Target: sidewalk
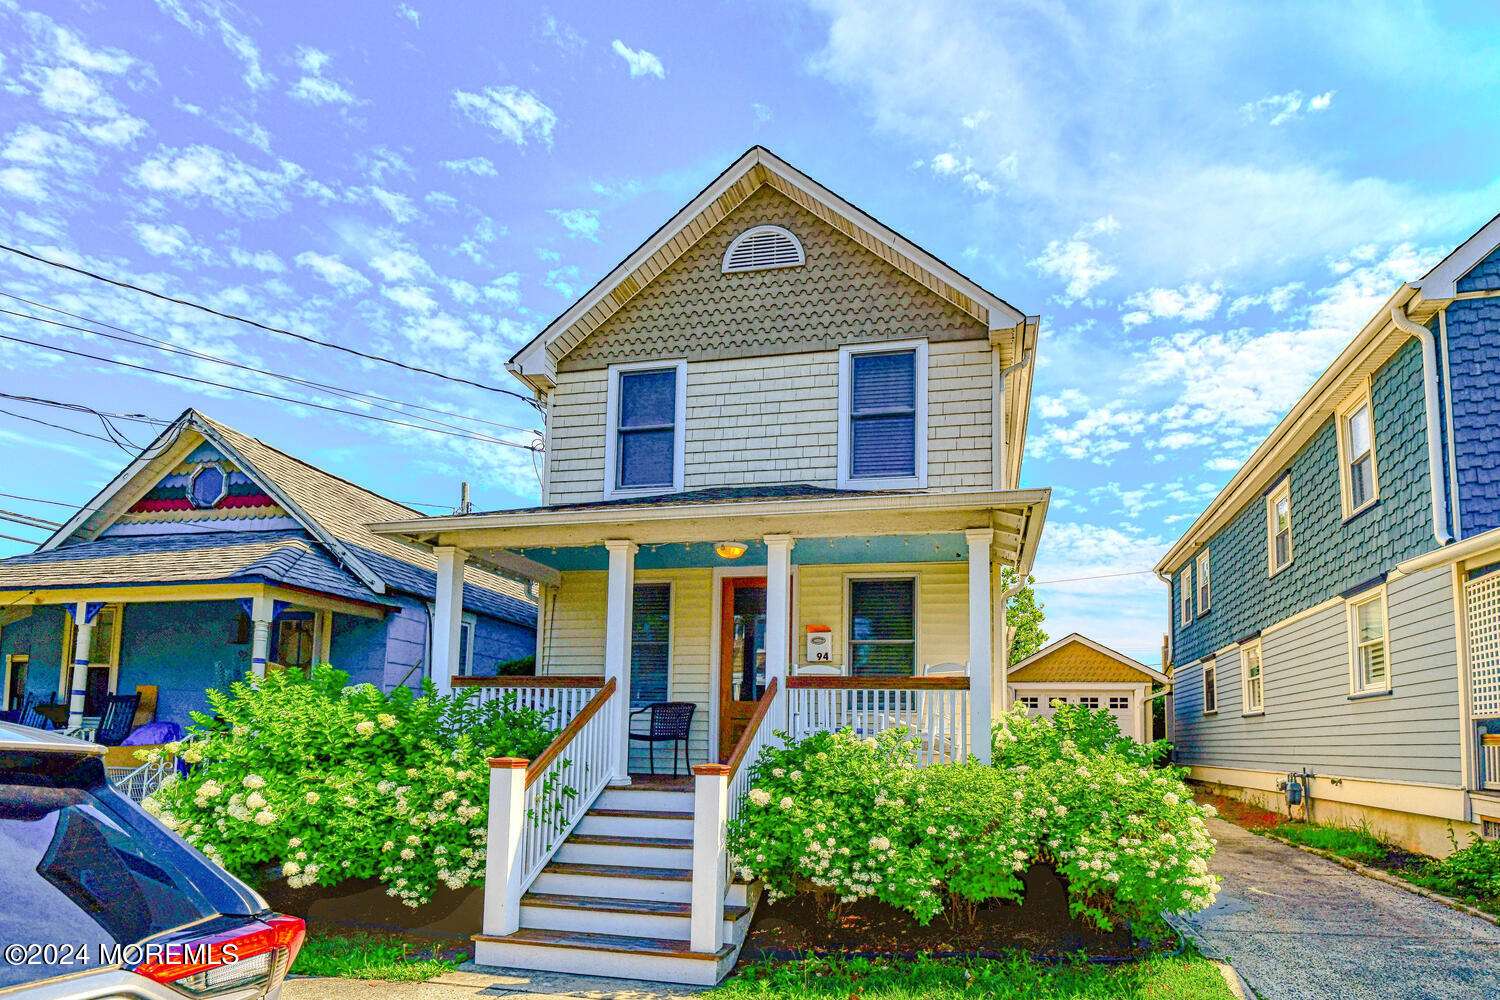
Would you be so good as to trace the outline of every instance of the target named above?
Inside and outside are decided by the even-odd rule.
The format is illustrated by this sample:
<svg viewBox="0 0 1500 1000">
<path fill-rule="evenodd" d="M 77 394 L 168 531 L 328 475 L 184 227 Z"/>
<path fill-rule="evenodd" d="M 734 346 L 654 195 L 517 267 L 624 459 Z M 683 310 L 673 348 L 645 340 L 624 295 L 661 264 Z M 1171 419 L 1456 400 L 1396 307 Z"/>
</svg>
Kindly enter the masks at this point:
<svg viewBox="0 0 1500 1000">
<path fill-rule="evenodd" d="M 370 998 L 397 1000 L 472 1000 L 476 998 L 509 998 L 513 1000 L 689 1000 L 705 988 L 642 981 L 515 970 L 501 970 L 467 963 L 459 969 L 423 983 L 395 983 L 333 978 L 305 978 L 288 980 L 282 988 L 281 1000 L 366 1000 Z"/>
</svg>

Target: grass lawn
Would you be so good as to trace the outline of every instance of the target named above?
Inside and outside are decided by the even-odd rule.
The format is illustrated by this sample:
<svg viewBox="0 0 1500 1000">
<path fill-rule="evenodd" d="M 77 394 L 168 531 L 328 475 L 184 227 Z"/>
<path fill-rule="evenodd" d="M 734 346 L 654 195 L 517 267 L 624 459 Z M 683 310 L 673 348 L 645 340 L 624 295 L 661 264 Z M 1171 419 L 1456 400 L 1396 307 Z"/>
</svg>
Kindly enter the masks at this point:
<svg viewBox="0 0 1500 1000">
<path fill-rule="evenodd" d="M 842 960 L 818 958 L 789 962 L 758 964 L 743 968 L 721 986 L 705 995 L 708 1000 L 937 1000 L 984 997 L 999 1000 L 1066 1000 L 1085 997 L 1095 1000 L 1234 1000 L 1217 969 L 1210 961 L 1190 953 L 1172 957 L 1158 957 L 1121 965 L 1056 965 L 1035 963 L 1022 956 L 1011 959 Z"/>
<path fill-rule="evenodd" d="M 1366 864 L 1375 864 L 1386 860 L 1393 853 L 1393 848 L 1366 830 L 1358 830 L 1298 822 L 1285 822 L 1266 831 L 1294 843 L 1325 851 Z"/>
<path fill-rule="evenodd" d="M 291 970 L 292 975 L 352 978 L 401 982 L 421 982 L 450 971 L 466 958 L 466 954 L 459 949 L 417 945 L 388 935 L 359 932 L 338 933 L 310 931 Z"/>
</svg>

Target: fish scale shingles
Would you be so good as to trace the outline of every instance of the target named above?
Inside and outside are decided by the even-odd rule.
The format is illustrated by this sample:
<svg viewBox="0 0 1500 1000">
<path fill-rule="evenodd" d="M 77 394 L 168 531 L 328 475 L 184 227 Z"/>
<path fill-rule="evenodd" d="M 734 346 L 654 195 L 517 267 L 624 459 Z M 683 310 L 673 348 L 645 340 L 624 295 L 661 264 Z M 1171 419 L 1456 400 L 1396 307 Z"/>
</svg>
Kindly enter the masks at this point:
<svg viewBox="0 0 1500 1000">
<path fill-rule="evenodd" d="M 1464 538 L 1500 526 L 1500 309 L 1500 299 L 1486 298 L 1453 302 L 1447 309 L 1448 367 L 1450 375 L 1460 513 Z M 1500 251 L 1488 258 L 1495 261 L 1494 268 L 1500 274 Z"/>
</svg>

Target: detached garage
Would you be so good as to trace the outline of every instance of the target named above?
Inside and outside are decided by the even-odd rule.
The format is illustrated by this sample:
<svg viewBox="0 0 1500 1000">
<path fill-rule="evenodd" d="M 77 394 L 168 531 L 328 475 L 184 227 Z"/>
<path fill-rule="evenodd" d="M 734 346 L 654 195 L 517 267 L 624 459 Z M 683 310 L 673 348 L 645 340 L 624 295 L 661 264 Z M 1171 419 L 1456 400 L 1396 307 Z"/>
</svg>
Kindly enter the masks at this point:
<svg viewBox="0 0 1500 1000">
<path fill-rule="evenodd" d="M 1165 685 L 1168 679 L 1162 673 L 1079 634 L 1075 633 L 1050 644 L 1007 671 L 1007 704 L 1023 703 L 1032 714 L 1052 715 L 1054 702 L 1085 706 L 1091 710 L 1108 709 L 1117 717 L 1122 733 L 1140 742 L 1149 742 L 1150 732 L 1147 700 L 1154 685 Z"/>
</svg>

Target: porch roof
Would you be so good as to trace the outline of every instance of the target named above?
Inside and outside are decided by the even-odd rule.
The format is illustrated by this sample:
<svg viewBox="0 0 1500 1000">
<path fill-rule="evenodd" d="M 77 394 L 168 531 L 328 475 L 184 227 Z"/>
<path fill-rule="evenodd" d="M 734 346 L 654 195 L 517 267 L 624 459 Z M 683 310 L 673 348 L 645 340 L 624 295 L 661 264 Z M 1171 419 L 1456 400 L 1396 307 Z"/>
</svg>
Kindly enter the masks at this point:
<svg viewBox="0 0 1500 1000">
<path fill-rule="evenodd" d="M 506 569 L 545 582 L 556 582 L 558 568 L 577 568 L 577 554 L 554 560 L 544 554 L 551 551 L 602 547 L 606 540 L 625 539 L 644 545 L 691 544 L 733 539 L 754 543 L 767 535 L 788 534 L 800 539 L 842 539 L 899 536 L 950 536 L 960 538 L 966 529 L 990 528 L 996 531 L 994 550 L 997 560 L 1027 574 L 1034 558 L 1050 495 L 1049 489 L 939 494 L 901 491 L 858 492 L 834 490 L 801 484 L 692 491 L 646 499 L 546 506 L 477 514 L 443 516 L 370 524 L 371 531 L 421 544 L 455 546 Z"/>
</svg>

